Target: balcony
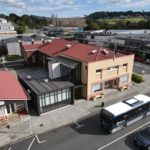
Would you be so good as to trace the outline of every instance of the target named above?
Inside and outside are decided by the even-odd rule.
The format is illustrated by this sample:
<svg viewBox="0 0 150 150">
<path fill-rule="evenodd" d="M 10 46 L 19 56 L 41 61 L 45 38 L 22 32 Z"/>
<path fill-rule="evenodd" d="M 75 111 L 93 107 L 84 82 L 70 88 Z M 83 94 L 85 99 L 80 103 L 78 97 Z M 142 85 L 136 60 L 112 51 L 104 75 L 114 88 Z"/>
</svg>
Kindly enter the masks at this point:
<svg viewBox="0 0 150 150">
<path fill-rule="evenodd" d="M 118 74 L 118 69 L 114 69 L 112 70 L 108 70 L 106 74 L 108 76 L 106 77 L 111 77 L 119 75 Z"/>
<path fill-rule="evenodd" d="M 126 73 L 127 71 L 127 67 L 125 65 L 124 67 L 120 67 L 119 70 L 119 75 L 122 74 Z"/>
</svg>

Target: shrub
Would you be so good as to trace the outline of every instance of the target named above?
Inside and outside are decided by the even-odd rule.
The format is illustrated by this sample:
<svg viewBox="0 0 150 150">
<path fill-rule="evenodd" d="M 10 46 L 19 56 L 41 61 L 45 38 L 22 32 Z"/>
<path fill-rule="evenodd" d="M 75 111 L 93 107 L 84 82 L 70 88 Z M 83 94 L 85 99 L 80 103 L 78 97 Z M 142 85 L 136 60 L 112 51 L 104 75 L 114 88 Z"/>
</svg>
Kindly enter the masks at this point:
<svg viewBox="0 0 150 150">
<path fill-rule="evenodd" d="M 6 58 L 7 61 L 12 61 L 16 60 L 23 59 L 23 57 L 18 55 L 7 55 Z"/>
<path fill-rule="evenodd" d="M 136 83 L 140 83 L 144 81 L 143 77 L 141 75 L 134 73 L 132 75 L 132 81 Z"/>
</svg>

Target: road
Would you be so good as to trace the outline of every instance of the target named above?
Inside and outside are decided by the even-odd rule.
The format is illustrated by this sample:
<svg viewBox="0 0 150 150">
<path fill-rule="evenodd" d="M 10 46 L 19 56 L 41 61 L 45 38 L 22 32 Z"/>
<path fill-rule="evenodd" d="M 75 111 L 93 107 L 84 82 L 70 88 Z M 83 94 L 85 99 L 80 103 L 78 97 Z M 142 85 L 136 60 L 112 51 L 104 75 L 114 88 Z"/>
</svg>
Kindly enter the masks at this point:
<svg viewBox="0 0 150 150">
<path fill-rule="evenodd" d="M 150 116 L 143 119 L 132 125 L 125 128 L 124 129 L 113 134 L 109 134 L 101 128 L 100 129 L 99 120 L 99 114 L 98 114 L 85 119 L 84 119 L 79 122 L 74 123 L 70 125 L 65 126 L 58 129 L 53 130 L 43 134 L 39 135 L 35 139 L 35 137 L 30 138 L 12 145 L 8 145 L 2 148 L 0 148 L 0 150 L 122 150 L 120 149 L 127 150 L 137 150 L 137 148 L 133 143 L 133 139 L 136 132 L 148 126 L 150 126 Z M 150 92 L 146 94 L 150 96 Z"/>
<path fill-rule="evenodd" d="M 142 74 L 142 71 L 144 71 L 143 74 L 145 75 L 150 74 L 150 64 L 147 64 L 138 62 L 134 62 L 134 64 L 133 71 L 137 73 Z"/>
</svg>

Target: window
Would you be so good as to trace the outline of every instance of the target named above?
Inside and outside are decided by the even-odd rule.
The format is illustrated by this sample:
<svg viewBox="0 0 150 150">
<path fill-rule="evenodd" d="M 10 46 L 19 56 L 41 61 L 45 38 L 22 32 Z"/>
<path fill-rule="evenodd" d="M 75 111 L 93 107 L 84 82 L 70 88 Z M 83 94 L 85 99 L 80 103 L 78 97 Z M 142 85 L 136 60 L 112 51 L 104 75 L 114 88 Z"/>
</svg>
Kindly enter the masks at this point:
<svg viewBox="0 0 150 150">
<path fill-rule="evenodd" d="M 61 92 L 62 91 L 58 91 L 58 102 L 62 101 Z"/>
<path fill-rule="evenodd" d="M 118 69 L 118 66 L 111 66 L 113 67 L 108 67 L 107 70 L 110 71 L 117 69 Z"/>
<path fill-rule="evenodd" d="M 123 64 L 123 67 L 127 67 L 127 64 Z"/>
<path fill-rule="evenodd" d="M 66 100 L 67 99 L 66 90 L 65 88 L 63 91 L 62 89 L 62 100 Z"/>
<path fill-rule="evenodd" d="M 50 96 L 51 104 L 55 103 L 54 93 L 52 93 L 54 92 L 50 93 Z"/>
<path fill-rule="evenodd" d="M 93 35 L 91 35 L 91 39 L 95 39 L 95 36 Z"/>
<path fill-rule="evenodd" d="M 92 86 L 92 90 L 95 94 L 95 92 L 101 91 L 102 88 L 101 83 L 97 83 L 99 84 L 95 84 Z"/>
<path fill-rule="evenodd" d="M 48 105 L 50 104 L 50 99 L 49 94 L 46 94 L 45 97 L 45 104 Z"/>
<path fill-rule="evenodd" d="M 98 74 L 102 72 L 102 70 L 101 69 L 97 69 L 96 72 L 96 74 Z"/>
<path fill-rule="evenodd" d="M 128 83 L 128 76 L 127 75 L 125 76 L 120 77 L 120 83 L 123 84 Z"/>
</svg>

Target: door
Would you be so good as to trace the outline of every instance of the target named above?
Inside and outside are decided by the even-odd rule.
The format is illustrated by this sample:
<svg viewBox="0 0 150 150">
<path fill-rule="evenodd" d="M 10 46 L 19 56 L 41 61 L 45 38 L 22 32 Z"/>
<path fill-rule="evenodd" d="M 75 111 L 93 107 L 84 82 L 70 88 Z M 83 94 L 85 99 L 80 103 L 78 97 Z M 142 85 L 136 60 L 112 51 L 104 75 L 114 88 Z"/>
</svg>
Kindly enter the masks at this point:
<svg viewBox="0 0 150 150">
<path fill-rule="evenodd" d="M 113 82 L 113 86 L 114 88 L 118 88 L 118 79 L 114 79 Z"/>
<path fill-rule="evenodd" d="M 14 105 L 16 104 L 10 104 L 6 105 L 6 114 L 8 115 L 13 113 L 14 111 L 15 113 L 15 106 Z"/>
</svg>

